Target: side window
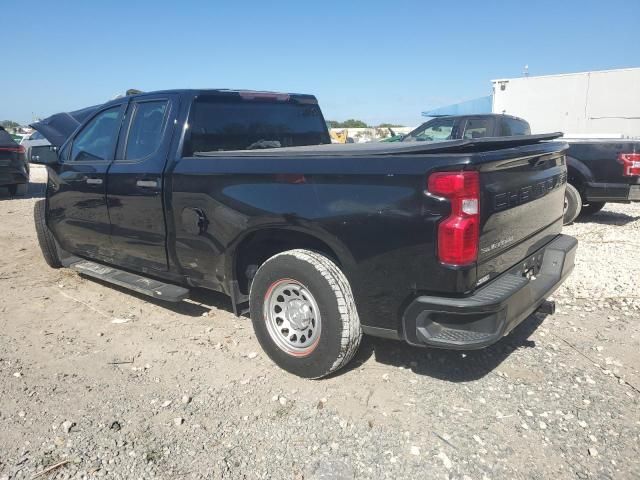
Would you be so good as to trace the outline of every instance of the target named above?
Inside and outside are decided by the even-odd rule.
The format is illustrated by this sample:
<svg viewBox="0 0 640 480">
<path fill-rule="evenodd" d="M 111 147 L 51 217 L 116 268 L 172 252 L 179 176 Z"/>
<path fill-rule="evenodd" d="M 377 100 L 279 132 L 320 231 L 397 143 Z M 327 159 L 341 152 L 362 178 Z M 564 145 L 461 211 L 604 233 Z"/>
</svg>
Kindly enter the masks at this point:
<svg viewBox="0 0 640 480">
<path fill-rule="evenodd" d="M 88 123 L 76 137 L 73 142 L 70 161 L 101 161 L 109 159 L 113 151 L 115 140 L 118 134 L 119 126 L 118 121 L 121 107 L 117 106 L 101 112 Z"/>
<path fill-rule="evenodd" d="M 435 121 L 428 125 L 423 129 L 418 131 L 412 135 L 418 141 L 442 141 L 451 140 L 455 122 L 455 119 L 449 118 Z"/>
<path fill-rule="evenodd" d="M 124 157 L 127 160 L 135 160 L 142 159 L 155 152 L 158 148 L 161 142 L 161 137 L 163 124 L 168 104 L 166 100 L 136 103 L 134 110 L 128 135 L 127 140 Z"/>
<path fill-rule="evenodd" d="M 491 135 L 492 119 L 490 118 L 472 118 L 467 120 L 464 133 L 464 139 L 473 139 L 487 137 Z"/>
</svg>

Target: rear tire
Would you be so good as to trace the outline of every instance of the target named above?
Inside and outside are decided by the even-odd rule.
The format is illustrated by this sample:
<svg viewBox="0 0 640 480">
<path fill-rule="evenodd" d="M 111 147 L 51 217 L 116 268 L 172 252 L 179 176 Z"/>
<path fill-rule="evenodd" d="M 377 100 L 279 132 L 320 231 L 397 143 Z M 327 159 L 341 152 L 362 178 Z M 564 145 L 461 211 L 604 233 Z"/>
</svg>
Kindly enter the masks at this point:
<svg viewBox="0 0 640 480">
<path fill-rule="evenodd" d="M 353 295 L 348 280 L 335 263 L 322 254 L 307 250 L 295 249 L 275 255 L 261 265 L 252 281 L 250 295 L 250 312 L 256 336 L 264 351 L 280 368 L 304 378 L 321 378 L 345 366 L 355 355 L 362 337 L 362 331 Z"/>
<path fill-rule="evenodd" d="M 566 187 L 565 196 L 565 203 L 563 220 L 563 224 L 566 225 L 573 223 L 580 213 L 582 208 L 582 200 L 579 191 L 571 184 L 567 183 Z"/>
<path fill-rule="evenodd" d="M 606 203 L 607 202 L 590 202 L 589 204 L 585 205 L 582 206 L 582 209 L 580 215 L 583 216 L 587 216 L 592 215 L 602 210 Z"/>
<path fill-rule="evenodd" d="M 60 268 L 63 266 L 59 256 L 58 249 L 54 238 L 46 224 L 45 211 L 45 200 L 40 200 L 35 203 L 34 210 L 34 218 L 36 231 L 38 240 L 44 259 L 49 266 L 53 268 Z"/>
</svg>

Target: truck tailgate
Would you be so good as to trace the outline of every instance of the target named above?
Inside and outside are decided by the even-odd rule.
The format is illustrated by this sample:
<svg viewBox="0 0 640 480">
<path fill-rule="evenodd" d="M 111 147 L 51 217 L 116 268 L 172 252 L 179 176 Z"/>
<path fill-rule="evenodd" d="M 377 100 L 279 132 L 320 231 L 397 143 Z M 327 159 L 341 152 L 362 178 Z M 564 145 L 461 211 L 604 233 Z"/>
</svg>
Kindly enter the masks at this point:
<svg viewBox="0 0 640 480">
<path fill-rule="evenodd" d="M 554 144 L 557 148 L 544 148 L 544 144 L 521 147 L 517 149 L 506 149 L 499 152 L 497 161 L 495 151 L 480 155 L 491 155 L 492 161 L 480 166 L 481 189 L 481 220 L 477 270 L 478 286 L 512 267 L 519 262 L 523 262 L 523 270 L 536 274 L 540 259 L 531 256 L 534 252 L 553 239 L 561 232 L 565 189 L 567 177 L 564 153 L 566 146 Z"/>
</svg>

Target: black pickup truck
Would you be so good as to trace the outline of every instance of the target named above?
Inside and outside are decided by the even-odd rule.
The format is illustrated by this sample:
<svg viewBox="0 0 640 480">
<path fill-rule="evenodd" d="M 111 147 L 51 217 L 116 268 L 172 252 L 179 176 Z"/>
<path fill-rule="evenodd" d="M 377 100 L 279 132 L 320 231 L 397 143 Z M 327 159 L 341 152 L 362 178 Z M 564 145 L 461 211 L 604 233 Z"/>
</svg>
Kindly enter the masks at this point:
<svg viewBox="0 0 640 480">
<path fill-rule="evenodd" d="M 606 202 L 627 203 L 640 200 L 640 140 L 620 139 L 600 139 L 596 138 L 582 139 L 562 138 L 568 143 L 569 148 L 566 153 L 568 173 L 568 183 L 565 202 L 565 224 L 570 224 L 580 215 L 591 215 L 601 210 Z M 392 137 L 385 141 L 420 142 L 432 142 L 456 139 L 471 139 L 530 134 L 530 126 L 525 120 L 512 116 L 500 114 L 478 114 L 440 117 L 429 120 L 406 135 Z"/>
<path fill-rule="evenodd" d="M 323 117 L 314 96 L 230 90 L 181 90 L 132 95 L 83 111 L 56 115 L 35 125 L 58 150 L 41 147 L 32 160 L 49 166 L 46 199 L 35 205 L 35 222 L 44 257 L 51 267 L 65 267 L 168 301 L 184 300 L 191 287 L 201 287 L 229 294 L 236 315 L 249 311 L 259 343 L 280 367 L 303 377 L 320 378 L 345 365 L 355 354 L 363 333 L 402 340 L 414 345 L 459 349 L 481 348 L 494 343 L 536 310 L 552 311 L 552 303 L 545 300 L 572 271 L 577 240 L 561 234 L 566 171 L 564 142 L 549 142 L 550 135 L 458 140 L 448 142 L 332 145 Z"/>
<path fill-rule="evenodd" d="M 567 154 L 568 181 L 565 219 L 565 223 L 569 223 L 580 215 L 591 215 L 601 210 L 607 202 L 614 203 L 627 203 L 640 200 L 640 140 L 620 139 L 563 139 L 570 145 Z"/>
</svg>

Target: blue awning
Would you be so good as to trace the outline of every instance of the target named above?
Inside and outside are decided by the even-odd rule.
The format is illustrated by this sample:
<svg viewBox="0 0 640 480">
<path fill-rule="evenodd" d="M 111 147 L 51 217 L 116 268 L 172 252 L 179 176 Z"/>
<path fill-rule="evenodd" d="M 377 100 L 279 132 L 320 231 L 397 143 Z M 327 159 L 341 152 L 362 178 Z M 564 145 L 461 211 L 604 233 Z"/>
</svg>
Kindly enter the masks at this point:
<svg viewBox="0 0 640 480">
<path fill-rule="evenodd" d="M 492 113 L 492 95 L 487 96 L 474 99 L 463 102 L 442 107 L 427 111 L 422 112 L 422 116 L 427 117 L 434 117 L 456 115 L 464 115 L 479 114 Z"/>
</svg>

